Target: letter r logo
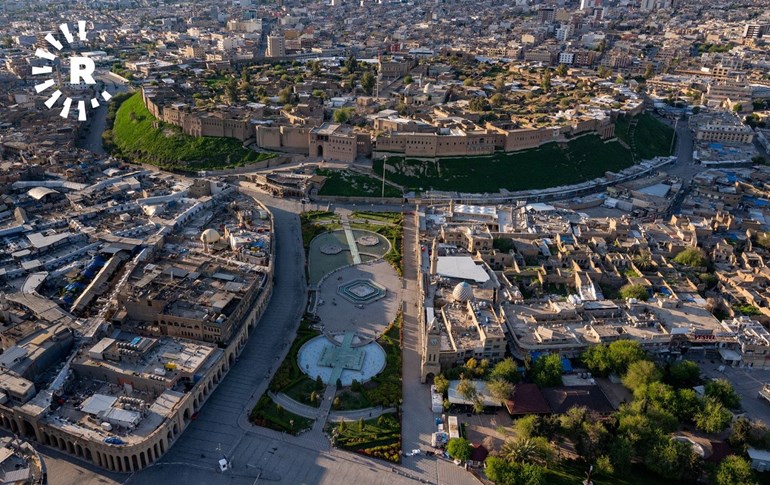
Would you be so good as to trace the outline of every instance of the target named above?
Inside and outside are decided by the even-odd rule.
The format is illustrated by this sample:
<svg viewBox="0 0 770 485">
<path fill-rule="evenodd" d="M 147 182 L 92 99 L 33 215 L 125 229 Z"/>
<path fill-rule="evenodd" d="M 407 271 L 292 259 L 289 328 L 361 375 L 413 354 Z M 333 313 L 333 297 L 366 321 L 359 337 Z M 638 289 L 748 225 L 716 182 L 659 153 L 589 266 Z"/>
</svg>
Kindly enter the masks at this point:
<svg viewBox="0 0 770 485">
<path fill-rule="evenodd" d="M 71 84 L 79 84 L 81 79 L 88 85 L 97 84 L 92 75 L 95 70 L 95 65 L 93 60 L 87 57 L 78 57 L 74 56 L 70 58 L 70 80 Z"/>
</svg>

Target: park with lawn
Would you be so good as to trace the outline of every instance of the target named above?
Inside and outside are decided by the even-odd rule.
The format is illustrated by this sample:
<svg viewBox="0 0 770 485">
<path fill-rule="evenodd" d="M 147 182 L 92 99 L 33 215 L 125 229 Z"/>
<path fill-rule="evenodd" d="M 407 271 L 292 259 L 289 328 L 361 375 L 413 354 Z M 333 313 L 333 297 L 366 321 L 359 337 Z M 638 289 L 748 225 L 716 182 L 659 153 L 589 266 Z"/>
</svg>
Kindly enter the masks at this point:
<svg viewBox="0 0 770 485">
<path fill-rule="evenodd" d="M 337 447 L 364 455 L 389 461 L 395 463 L 400 463 L 401 455 L 401 429 L 399 417 L 394 413 L 381 415 L 377 418 L 366 420 L 362 418 L 352 422 L 343 421 L 335 425 L 330 426 L 328 430 L 332 438 L 332 442 Z"/>
<path fill-rule="evenodd" d="M 111 149 L 113 154 L 135 162 L 151 164 L 166 169 L 189 171 L 212 170 L 238 167 L 275 157 L 274 153 L 260 153 L 244 148 L 239 140 L 233 138 L 215 137 L 195 137 L 182 133 L 180 128 L 157 120 L 146 108 L 142 101 L 141 93 L 138 92 L 124 99 L 116 111 L 111 129 L 106 130 L 104 136 L 106 146 Z"/>
<path fill-rule="evenodd" d="M 538 148 L 508 153 L 499 152 L 489 156 L 445 158 L 429 160 L 392 156 L 373 161 L 373 171 L 381 174 L 385 163 L 386 179 L 400 185 L 406 190 L 424 191 L 429 190 L 455 191 L 473 193 L 491 193 L 504 189 L 510 191 L 533 190 L 580 183 L 604 176 L 606 171 L 618 172 L 640 161 L 670 155 L 673 133 L 673 129 L 650 114 L 646 113 L 633 117 L 620 117 L 616 123 L 616 140 L 603 140 L 595 134 L 582 135 L 560 143 L 555 142 L 546 144 Z"/>
<path fill-rule="evenodd" d="M 311 327 L 312 317 L 304 315 L 296 336 L 285 359 L 275 373 L 268 387 L 269 391 L 274 394 L 282 393 L 297 402 L 307 406 L 318 407 L 325 389 L 325 384 L 317 379 L 312 379 L 300 369 L 297 363 L 297 355 L 301 347 L 310 340 L 316 337 L 321 333 Z M 312 426 L 312 419 L 294 414 L 284 409 L 267 395 L 263 395 L 253 409 L 250 415 L 251 422 L 257 425 L 281 431 L 289 432 L 295 434 Z"/>
<path fill-rule="evenodd" d="M 318 194 L 324 196 L 363 197 L 383 197 L 382 180 L 350 170 L 317 169 L 316 174 L 327 178 Z M 384 189 L 384 197 L 398 198 L 402 196 L 401 190 L 386 181 Z"/>
<path fill-rule="evenodd" d="M 645 160 L 660 156 L 670 156 L 673 143 L 674 129 L 656 119 L 651 113 L 644 113 L 635 117 L 621 116 L 616 120 L 615 136 L 630 146 L 636 160 Z"/>
<path fill-rule="evenodd" d="M 408 189 L 417 191 L 434 190 L 456 191 L 477 193 L 494 192 L 504 189 L 512 191 L 538 189 L 577 183 L 603 176 L 606 171 L 619 171 L 633 165 L 632 153 L 617 141 L 604 141 L 595 135 L 586 135 L 571 140 L 567 143 L 550 143 L 534 149 L 511 153 L 497 153 L 490 156 L 447 158 L 427 161 L 394 156 L 372 162 L 374 171 L 382 172 L 382 164 L 386 163 L 386 177 Z"/>
</svg>

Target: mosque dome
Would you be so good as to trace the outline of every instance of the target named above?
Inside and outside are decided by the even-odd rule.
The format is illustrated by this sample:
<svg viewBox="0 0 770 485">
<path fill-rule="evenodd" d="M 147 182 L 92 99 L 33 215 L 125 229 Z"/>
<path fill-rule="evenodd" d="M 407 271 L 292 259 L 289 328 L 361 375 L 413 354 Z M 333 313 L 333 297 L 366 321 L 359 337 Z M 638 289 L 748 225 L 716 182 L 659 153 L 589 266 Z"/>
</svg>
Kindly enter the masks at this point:
<svg viewBox="0 0 770 485">
<path fill-rule="evenodd" d="M 210 244 L 218 242 L 221 238 L 220 234 L 214 229 L 210 228 L 202 232 L 200 239 L 204 244 Z"/>
<path fill-rule="evenodd" d="M 466 282 L 462 282 L 457 284 L 453 290 L 452 294 L 455 301 L 466 302 L 472 300 L 474 296 L 472 287 Z"/>
</svg>

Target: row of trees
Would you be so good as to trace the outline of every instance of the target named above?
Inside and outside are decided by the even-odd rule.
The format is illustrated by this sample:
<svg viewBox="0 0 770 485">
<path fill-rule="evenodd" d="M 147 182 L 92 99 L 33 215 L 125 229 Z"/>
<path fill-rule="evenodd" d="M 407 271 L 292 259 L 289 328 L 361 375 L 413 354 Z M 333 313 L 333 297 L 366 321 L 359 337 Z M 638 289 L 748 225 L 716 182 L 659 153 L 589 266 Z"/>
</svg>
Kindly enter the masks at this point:
<svg viewBox="0 0 770 485">
<path fill-rule="evenodd" d="M 704 473 L 703 461 L 686 440 L 674 438 L 672 434 L 685 422 L 707 433 L 720 433 L 733 424 L 729 442 L 736 451 L 743 452 L 750 446 L 766 448 L 770 443 L 770 434 L 764 426 L 741 418 L 733 422 L 733 415 L 729 410 L 738 406 L 741 400 L 730 383 L 722 378 L 705 382 L 703 396 L 698 395 L 691 387 L 701 383 L 700 370 L 696 363 L 684 360 L 661 367 L 647 359 L 645 352 L 636 341 L 620 340 L 608 345 L 597 345 L 583 354 L 583 364 L 596 375 L 620 374 L 624 385 L 633 392 L 633 400 L 607 419 L 578 406 L 559 416 L 526 416 L 514 422 L 514 436 L 487 460 L 487 478 L 499 484 L 527 483 L 533 485 L 547 483 L 547 469 L 556 462 L 561 444 L 571 442 L 576 453 L 588 463 L 594 464 L 597 472 L 607 477 L 628 475 L 637 463 L 667 481 L 690 483 L 697 481 Z M 726 460 L 712 471 L 712 480 L 718 485 L 755 483 L 748 462 L 739 455 Z M 537 359 L 530 373 L 535 382 L 543 368 L 557 368 L 558 354 Z"/>
</svg>

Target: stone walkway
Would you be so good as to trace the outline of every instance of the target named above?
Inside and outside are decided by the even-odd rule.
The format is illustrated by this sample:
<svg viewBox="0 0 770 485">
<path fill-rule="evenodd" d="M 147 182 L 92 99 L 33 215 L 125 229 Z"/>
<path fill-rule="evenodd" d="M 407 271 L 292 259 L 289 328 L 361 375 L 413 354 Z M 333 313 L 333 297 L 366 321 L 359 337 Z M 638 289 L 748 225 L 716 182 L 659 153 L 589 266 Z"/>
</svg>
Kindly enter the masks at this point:
<svg viewBox="0 0 770 485">
<path fill-rule="evenodd" d="M 354 265 L 358 265 L 362 262 L 352 230 L 350 226 L 348 218 L 346 214 L 341 214 L 341 221 L 344 232 L 347 239 Z"/>
<path fill-rule="evenodd" d="M 336 384 L 329 384 L 326 388 L 320 408 L 315 422 L 313 426 L 313 431 L 323 431 L 325 425 L 329 415 L 336 392 Z"/>
<path fill-rule="evenodd" d="M 384 414 L 396 412 L 396 407 L 384 408 L 381 406 L 343 411 L 331 411 L 331 406 L 329 406 L 329 411 L 326 412 L 326 420 L 330 422 L 351 421 L 356 421 L 362 417 L 366 419 L 376 418 Z M 268 391 L 268 396 L 275 402 L 291 413 L 314 420 L 319 420 L 322 413 L 321 409 L 300 403 L 283 393 L 273 393 Z M 333 397 L 331 401 L 333 404 Z"/>
</svg>

